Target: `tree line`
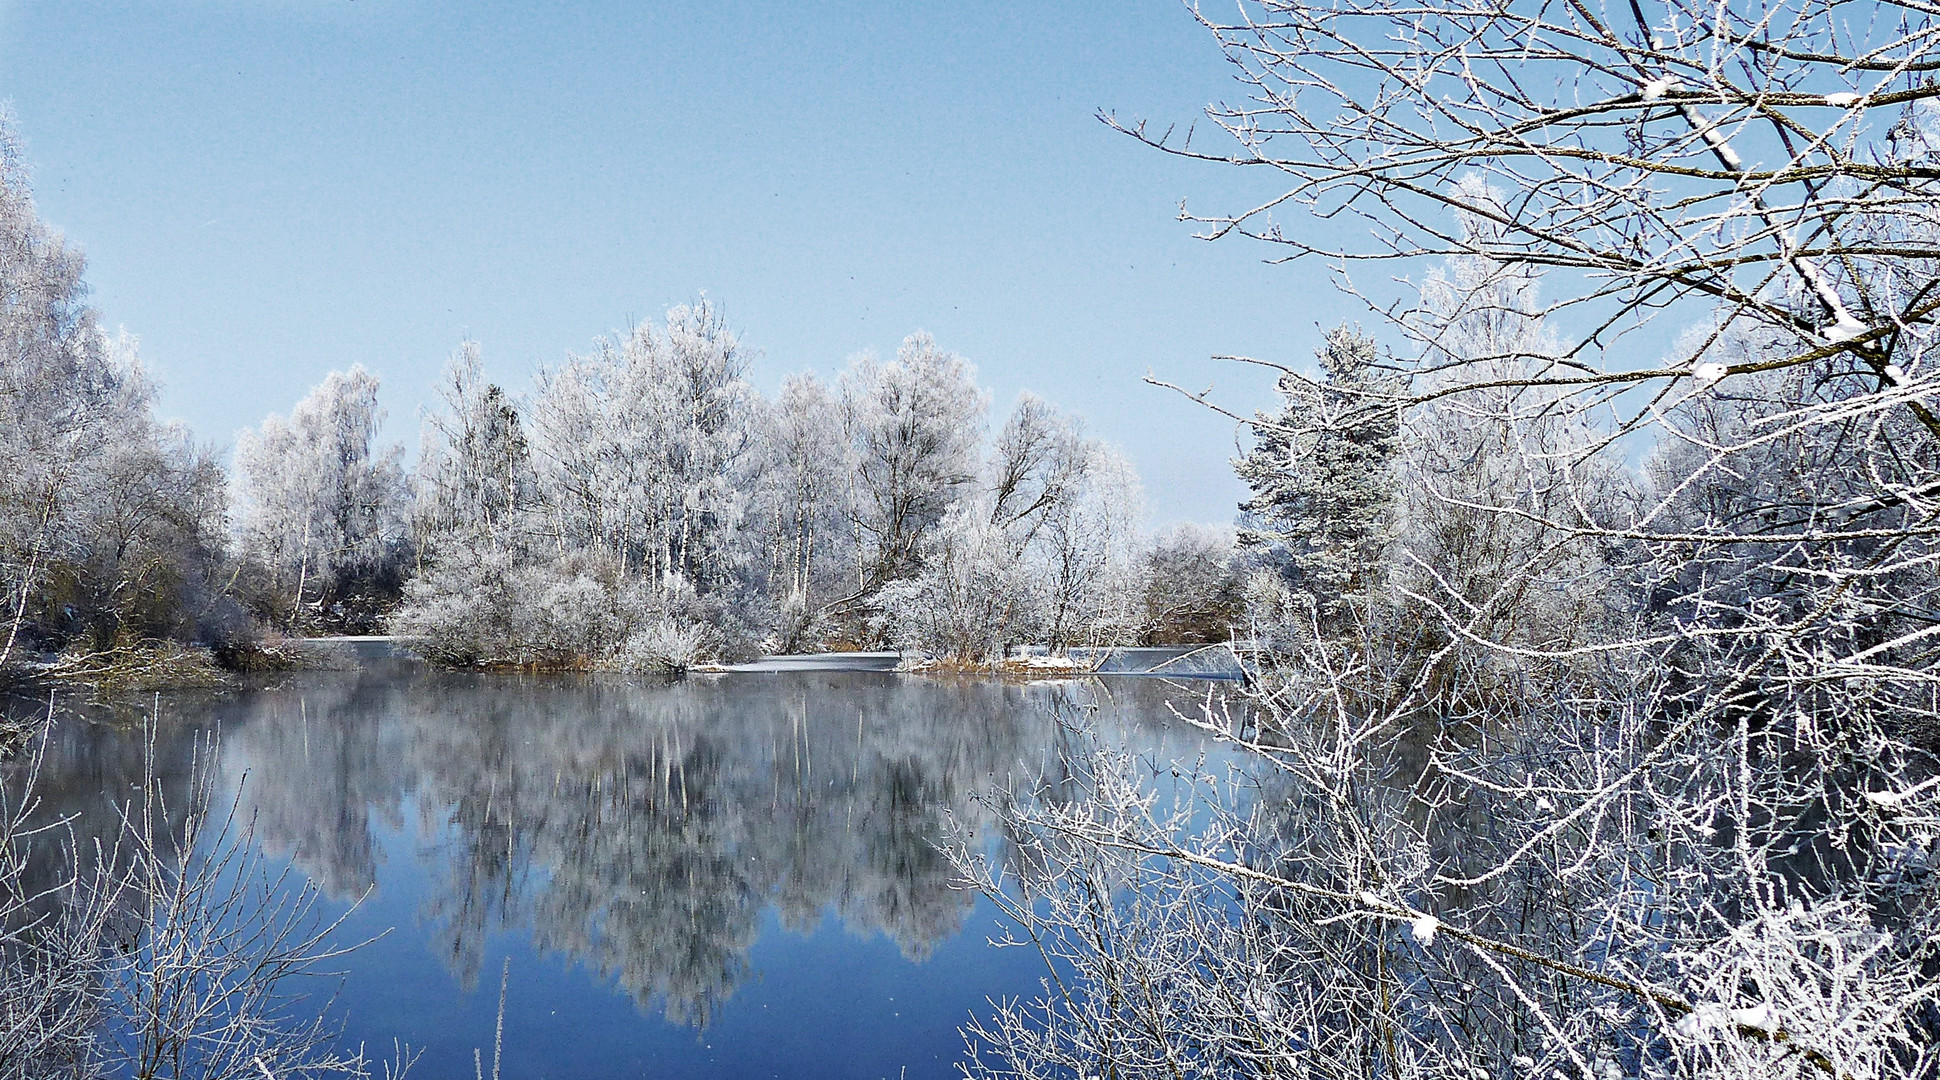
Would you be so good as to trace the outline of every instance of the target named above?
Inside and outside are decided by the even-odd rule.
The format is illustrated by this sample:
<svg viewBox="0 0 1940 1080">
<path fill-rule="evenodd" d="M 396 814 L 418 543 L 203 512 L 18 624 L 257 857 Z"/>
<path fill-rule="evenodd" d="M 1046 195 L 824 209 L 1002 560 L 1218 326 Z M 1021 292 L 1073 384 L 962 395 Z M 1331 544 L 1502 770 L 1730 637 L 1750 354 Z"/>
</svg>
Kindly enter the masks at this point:
<svg viewBox="0 0 1940 1080">
<path fill-rule="evenodd" d="M 279 636 L 394 630 L 448 664 L 678 670 L 694 662 L 778 651 L 890 646 L 958 665 L 987 666 L 1010 645 L 1072 646 L 1222 640 L 1239 618 L 1240 589 L 1230 534 L 1188 525 L 1148 536 L 1139 482 L 1129 462 L 1071 415 L 1027 392 L 991 435 L 989 398 L 968 362 L 919 332 L 887 360 L 859 357 L 831 384 L 810 373 L 790 376 L 771 399 L 749 384 L 746 349 L 711 302 L 686 305 L 539 372 L 523 394 L 486 380 L 478 344 L 465 341 L 449 359 L 436 407 L 425 411 L 416 465 L 380 439 L 379 379 L 360 367 L 331 374 L 290 410 L 239 436 L 231 476 L 215 450 L 155 416 L 155 389 L 127 335 L 111 336 L 87 301 L 83 257 L 38 220 L 10 126 L 0 144 L 0 458 L 17 464 L 0 475 L 0 581 L 7 604 L 0 668 L 20 668 L 48 653 L 104 655 L 163 642 L 211 646 L 219 659 L 246 665 Z"/>
</svg>

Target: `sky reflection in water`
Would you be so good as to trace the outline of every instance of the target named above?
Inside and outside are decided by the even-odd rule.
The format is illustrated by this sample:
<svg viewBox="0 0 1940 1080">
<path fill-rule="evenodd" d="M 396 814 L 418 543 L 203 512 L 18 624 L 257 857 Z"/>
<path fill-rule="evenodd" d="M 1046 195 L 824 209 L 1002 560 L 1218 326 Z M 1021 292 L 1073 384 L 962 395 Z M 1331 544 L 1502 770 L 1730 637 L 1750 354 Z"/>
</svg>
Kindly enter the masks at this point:
<svg viewBox="0 0 1940 1080">
<path fill-rule="evenodd" d="M 399 1039 L 426 1050 L 415 1077 L 471 1076 L 473 1047 L 490 1057 L 501 964 L 509 958 L 505 1076 L 937 1077 L 953 1074 L 961 1022 L 988 997 L 1035 994 L 1043 967 L 1034 952 L 989 948 L 997 917 L 987 902 L 952 887 L 952 870 L 936 846 L 951 821 L 981 830 L 989 818 L 973 796 L 1001 782 L 1046 799 L 1072 795 L 1058 757 L 1080 717 L 1162 761 L 1197 753 L 1200 741 L 1167 712 L 1207 692 L 1150 679 L 1026 686 L 844 672 L 692 678 L 666 686 L 603 678 L 451 674 L 403 667 L 302 675 L 223 699 L 165 699 L 158 757 L 166 778 L 179 784 L 198 732 L 220 728 L 222 772 L 231 784 L 247 775 L 243 802 L 267 851 L 290 860 L 343 906 L 370 890 L 345 932 L 358 937 L 396 928 L 350 958 L 341 1000 L 351 1038 L 379 1048 Z M 75 721 L 57 726 L 41 788 L 52 809 L 83 813 L 82 828 L 106 826 L 104 792 L 123 790 L 140 774 L 140 740 L 124 728 Z"/>
</svg>

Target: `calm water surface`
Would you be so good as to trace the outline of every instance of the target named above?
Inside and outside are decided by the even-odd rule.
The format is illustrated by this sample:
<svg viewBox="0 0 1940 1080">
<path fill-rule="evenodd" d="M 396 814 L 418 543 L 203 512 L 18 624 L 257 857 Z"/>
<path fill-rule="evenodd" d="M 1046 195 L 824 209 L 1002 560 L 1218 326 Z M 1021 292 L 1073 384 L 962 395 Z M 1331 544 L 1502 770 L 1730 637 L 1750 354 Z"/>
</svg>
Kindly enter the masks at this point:
<svg viewBox="0 0 1940 1080">
<path fill-rule="evenodd" d="M 350 957 L 340 1002 L 349 1039 L 388 1049 L 394 1038 L 425 1050 L 414 1077 L 471 1077 L 474 1047 L 490 1058 L 501 966 L 509 961 L 505 1040 L 506 1077 L 940 1077 L 954 1074 L 962 1022 L 990 997 L 1037 994 L 1043 970 L 1036 953 L 988 946 L 1000 927 L 989 903 L 958 888 L 938 845 L 953 821 L 1001 848 L 975 795 L 1001 783 L 1040 799 L 1070 794 L 1060 755 L 1080 722 L 1164 761 L 1198 754 L 1201 742 L 1169 713 L 1203 699 L 1208 686 L 1139 679 L 1036 685 L 942 681 L 874 673 L 791 673 L 692 678 L 666 686 L 617 679 L 450 674 L 400 664 L 300 676 L 232 695 L 162 697 L 156 754 L 166 783 L 183 784 L 198 741 L 218 732 L 221 776 L 241 789 L 261 847 L 323 888 L 333 915 L 363 896 L 343 932 L 348 939 L 390 932 Z M 67 718 L 55 726 L 39 789 L 51 809 L 79 815 L 82 828 L 110 832 L 112 802 L 140 778 L 142 739 L 122 720 Z"/>
</svg>

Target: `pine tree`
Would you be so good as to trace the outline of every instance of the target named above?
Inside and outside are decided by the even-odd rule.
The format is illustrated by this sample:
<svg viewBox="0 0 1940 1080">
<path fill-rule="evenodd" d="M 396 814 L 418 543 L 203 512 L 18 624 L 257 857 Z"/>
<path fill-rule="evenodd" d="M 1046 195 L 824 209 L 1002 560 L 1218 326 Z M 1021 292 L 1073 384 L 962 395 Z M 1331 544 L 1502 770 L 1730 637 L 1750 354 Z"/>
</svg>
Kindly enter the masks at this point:
<svg viewBox="0 0 1940 1080">
<path fill-rule="evenodd" d="M 1234 466 L 1255 495 L 1241 506 L 1245 524 L 1239 535 L 1240 545 L 1263 551 L 1299 603 L 1326 622 L 1343 616 L 1379 582 L 1384 552 L 1391 538 L 1392 467 L 1399 440 L 1399 413 L 1378 366 L 1376 342 L 1344 326 L 1329 332 L 1317 356 L 1324 376 L 1319 382 L 1289 371 L 1278 383 L 1284 403 L 1278 416 L 1258 415 L 1252 425 L 1258 437 L 1254 448 Z"/>
</svg>

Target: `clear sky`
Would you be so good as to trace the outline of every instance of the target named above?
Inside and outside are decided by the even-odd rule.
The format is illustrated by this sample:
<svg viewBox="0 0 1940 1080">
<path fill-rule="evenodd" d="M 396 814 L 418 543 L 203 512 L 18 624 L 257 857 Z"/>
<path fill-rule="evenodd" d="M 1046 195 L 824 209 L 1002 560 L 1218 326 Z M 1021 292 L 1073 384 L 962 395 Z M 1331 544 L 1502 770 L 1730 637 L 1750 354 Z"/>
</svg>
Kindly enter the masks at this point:
<svg viewBox="0 0 1940 1080">
<path fill-rule="evenodd" d="M 110 325 L 128 328 L 165 384 L 164 409 L 216 443 L 290 405 L 329 370 L 360 362 L 384 378 L 393 436 L 409 443 L 445 358 L 466 335 L 480 341 L 491 376 L 521 391 L 536 367 L 704 292 L 757 353 L 752 377 L 766 393 L 795 369 L 834 374 L 857 351 L 887 353 L 918 328 L 975 362 L 1000 414 L 1023 388 L 1080 413 L 1138 465 L 1156 522 L 1228 520 L 1243 490 L 1231 476 L 1232 425 L 1139 380 L 1148 370 L 1250 409 L 1271 400 L 1264 374 L 1207 359 L 1224 352 L 1306 363 L 1323 326 L 1353 313 L 1317 268 L 1266 266 L 1261 247 L 1194 240 L 1177 207 L 1229 208 L 1264 190 L 1243 171 L 1170 159 L 1105 128 L 1095 110 L 1190 124 L 1207 102 L 1239 94 L 1214 43 L 1175 0 L 1098 3 L 504 3 L 419 0 L 0 0 L 0 98 L 12 101 L 44 216 L 89 254 L 96 303 Z"/>
</svg>

